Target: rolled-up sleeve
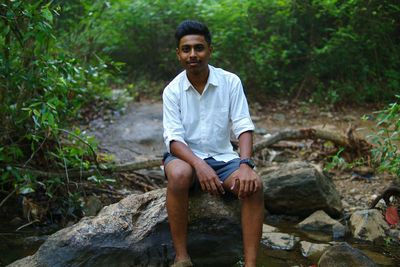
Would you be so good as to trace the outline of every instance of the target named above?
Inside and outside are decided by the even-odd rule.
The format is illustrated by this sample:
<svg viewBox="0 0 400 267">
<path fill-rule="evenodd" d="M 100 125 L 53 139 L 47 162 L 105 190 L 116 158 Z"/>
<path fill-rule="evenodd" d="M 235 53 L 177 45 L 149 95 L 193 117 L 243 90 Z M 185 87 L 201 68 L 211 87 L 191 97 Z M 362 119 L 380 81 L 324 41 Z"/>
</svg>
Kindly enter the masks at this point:
<svg viewBox="0 0 400 267">
<path fill-rule="evenodd" d="M 163 135 L 165 144 L 168 152 L 170 152 L 170 145 L 171 141 L 179 141 L 187 145 L 184 139 L 184 135 L 185 131 L 181 119 L 179 103 L 177 97 L 167 87 L 163 93 L 163 129 L 164 131 Z"/>
<path fill-rule="evenodd" d="M 248 106 L 247 100 L 243 90 L 242 83 L 238 77 L 232 85 L 232 93 L 230 96 L 230 113 L 232 124 L 232 131 L 237 139 L 241 133 L 248 131 L 254 131 L 255 127 L 251 119 Z"/>
</svg>

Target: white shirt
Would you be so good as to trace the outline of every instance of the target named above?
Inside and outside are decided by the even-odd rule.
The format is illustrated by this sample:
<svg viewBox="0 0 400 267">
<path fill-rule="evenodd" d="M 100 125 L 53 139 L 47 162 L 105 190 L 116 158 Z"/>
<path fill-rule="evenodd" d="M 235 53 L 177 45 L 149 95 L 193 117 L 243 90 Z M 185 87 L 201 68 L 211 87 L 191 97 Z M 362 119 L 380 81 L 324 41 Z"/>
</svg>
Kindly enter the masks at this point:
<svg viewBox="0 0 400 267">
<path fill-rule="evenodd" d="M 230 142 L 230 130 L 232 130 L 237 139 L 242 132 L 254 130 L 254 125 L 251 120 L 247 102 L 240 79 L 234 74 L 221 69 L 209 65 L 209 77 L 203 93 L 200 95 L 196 89 L 192 86 L 186 75 L 186 71 L 183 71 L 172 80 L 164 90 L 163 95 L 163 115 L 164 141 L 169 153 L 170 151 L 170 142 L 174 140 L 179 141 L 185 144 L 192 150 L 194 154 L 202 159 L 212 157 L 219 161 L 228 161 L 238 157 Z"/>
</svg>

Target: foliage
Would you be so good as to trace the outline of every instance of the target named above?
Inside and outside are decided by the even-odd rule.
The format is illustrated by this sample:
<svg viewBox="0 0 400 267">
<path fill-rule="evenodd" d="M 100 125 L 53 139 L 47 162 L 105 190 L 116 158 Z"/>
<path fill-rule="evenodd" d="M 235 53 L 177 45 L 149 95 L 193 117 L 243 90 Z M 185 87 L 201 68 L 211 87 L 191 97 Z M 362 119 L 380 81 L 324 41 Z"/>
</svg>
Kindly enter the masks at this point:
<svg viewBox="0 0 400 267">
<path fill-rule="evenodd" d="M 398 102 L 396 102 L 391 104 L 385 109 L 381 111 L 378 115 L 377 131 L 375 135 L 373 135 L 373 142 L 378 146 L 373 149 L 373 153 L 375 161 L 379 164 L 379 170 L 389 172 L 395 174 L 400 179 L 400 152 L 399 148 L 400 140 L 400 106 Z M 398 95 L 397 98 L 400 98 Z"/>
<path fill-rule="evenodd" d="M 108 83 L 113 74 L 109 70 L 109 66 L 99 56 L 79 58 L 73 56 L 73 54 L 60 45 L 54 25 L 61 8 L 50 1 L 4 1 L 0 6 L 0 118 L 2 122 L 0 156 L 1 179 L 0 184 L 3 190 L 13 189 L 19 194 L 27 194 L 43 190 L 50 199 L 58 193 L 65 205 L 71 206 L 72 193 L 69 188 L 70 181 L 63 181 L 56 177 L 48 180 L 19 172 L 16 166 L 25 167 L 33 166 L 45 170 L 57 168 L 67 169 L 73 167 L 87 169 L 91 161 L 92 153 L 88 146 L 96 149 L 95 140 L 78 129 L 72 132 L 66 130 L 72 121 L 79 118 L 81 109 L 112 97 Z"/>
<path fill-rule="evenodd" d="M 340 102 L 356 101 L 360 102 L 392 99 L 400 83 L 400 41 L 398 31 L 400 8 L 397 1 L 391 0 L 368 2 L 359 0 L 345 1 L 319 0 L 313 1 L 283 0 L 249 0 L 235 1 L 229 0 L 217 1 L 213 0 L 157 1 L 150 2 L 142 0 L 136 1 L 118 0 L 111 3 L 105 11 L 99 24 L 103 25 L 103 33 L 100 38 L 104 48 L 115 59 L 126 62 L 133 80 L 144 76 L 152 80 L 161 79 L 167 80 L 172 78 L 180 69 L 175 59 L 175 43 L 173 37 L 175 27 L 183 20 L 189 18 L 206 22 L 212 31 L 214 49 L 212 63 L 239 74 L 243 80 L 248 92 L 259 97 L 269 95 L 309 99 L 314 102 L 334 104 Z"/>
</svg>

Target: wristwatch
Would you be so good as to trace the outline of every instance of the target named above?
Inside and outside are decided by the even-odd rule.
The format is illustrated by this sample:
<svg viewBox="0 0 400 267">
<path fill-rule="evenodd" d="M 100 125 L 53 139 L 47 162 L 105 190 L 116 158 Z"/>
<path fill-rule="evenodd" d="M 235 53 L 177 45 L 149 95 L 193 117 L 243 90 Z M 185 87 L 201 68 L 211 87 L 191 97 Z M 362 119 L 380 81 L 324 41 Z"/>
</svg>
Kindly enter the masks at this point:
<svg viewBox="0 0 400 267">
<path fill-rule="evenodd" d="M 240 162 L 240 164 L 246 164 L 253 169 L 254 169 L 255 165 L 255 164 L 253 160 L 249 158 L 244 158 L 246 159 L 241 159 Z"/>
</svg>

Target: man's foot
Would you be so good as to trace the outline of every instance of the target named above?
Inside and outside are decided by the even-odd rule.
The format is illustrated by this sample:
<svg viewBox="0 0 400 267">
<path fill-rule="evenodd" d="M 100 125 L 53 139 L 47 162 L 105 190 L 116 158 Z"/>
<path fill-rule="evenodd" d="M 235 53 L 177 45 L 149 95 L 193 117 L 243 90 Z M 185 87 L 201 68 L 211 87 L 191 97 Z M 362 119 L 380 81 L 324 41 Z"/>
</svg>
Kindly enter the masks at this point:
<svg viewBox="0 0 400 267">
<path fill-rule="evenodd" d="M 171 267 L 190 267 L 194 266 L 192 262 L 191 263 L 191 259 L 184 259 L 186 260 L 182 260 L 178 261 L 171 265 Z"/>
</svg>

